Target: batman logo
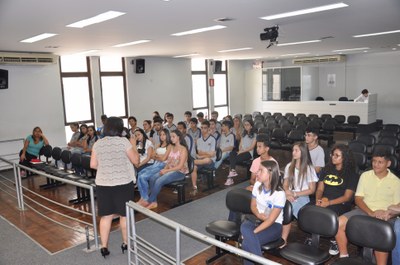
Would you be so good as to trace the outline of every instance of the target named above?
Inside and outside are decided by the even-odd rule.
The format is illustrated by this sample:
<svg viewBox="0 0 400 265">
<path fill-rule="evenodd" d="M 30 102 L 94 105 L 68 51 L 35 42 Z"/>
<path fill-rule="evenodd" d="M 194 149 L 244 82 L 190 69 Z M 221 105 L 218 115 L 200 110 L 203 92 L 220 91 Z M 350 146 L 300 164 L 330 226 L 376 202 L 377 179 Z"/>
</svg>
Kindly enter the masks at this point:
<svg viewBox="0 0 400 265">
<path fill-rule="evenodd" d="M 335 175 L 329 175 L 325 176 L 325 177 L 323 182 L 327 185 L 334 186 L 338 186 L 342 185 L 343 181 L 343 179 Z"/>
</svg>

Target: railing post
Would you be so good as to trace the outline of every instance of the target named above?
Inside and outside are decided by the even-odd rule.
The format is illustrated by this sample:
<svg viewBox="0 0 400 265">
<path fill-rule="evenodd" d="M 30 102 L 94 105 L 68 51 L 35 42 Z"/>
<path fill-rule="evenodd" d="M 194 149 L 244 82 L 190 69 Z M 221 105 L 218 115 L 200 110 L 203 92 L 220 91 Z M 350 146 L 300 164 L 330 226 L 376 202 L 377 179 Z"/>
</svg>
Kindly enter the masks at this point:
<svg viewBox="0 0 400 265">
<path fill-rule="evenodd" d="M 128 257 L 128 264 L 130 265 L 131 263 L 131 252 L 130 254 L 131 246 L 131 239 L 130 241 L 131 230 L 130 226 L 131 222 L 131 213 L 132 209 L 126 203 L 126 219 L 127 237 L 127 245 L 128 249 L 127 253 Z"/>
<path fill-rule="evenodd" d="M 94 236 L 95 248 L 97 249 L 99 248 L 98 237 L 97 225 L 96 214 L 96 210 L 94 200 L 94 190 L 93 186 L 91 186 L 89 191 L 90 193 L 90 198 L 92 213 L 93 230 Z"/>
<path fill-rule="evenodd" d="M 180 228 L 178 225 L 176 228 L 176 264 L 179 265 L 181 261 L 180 248 Z"/>
<path fill-rule="evenodd" d="M 15 163 L 13 163 L 13 168 L 15 181 L 16 195 L 17 195 L 18 207 L 20 209 L 22 209 L 22 205 L 21 198 L 23 196 L 21 196 L 19 187 L 21 184 L 19 180 L 19 169 L 17 173 L 17 168 Z"/>
<path fill-rule="evenodd" d="M 24 211 L 25 209 L 23 197 L 23 193 L 22 186 L 21 176 L 20 171 L 21 173 L 21 169 L 22 168 L 18 167 L 16 179 L 16 187 L 17 195 L 19 199 L 19 202 L 18 202 L 20 210 Z M 16 164 L 14 163 L 13 165 L 15 166 Z"/>
</svg>

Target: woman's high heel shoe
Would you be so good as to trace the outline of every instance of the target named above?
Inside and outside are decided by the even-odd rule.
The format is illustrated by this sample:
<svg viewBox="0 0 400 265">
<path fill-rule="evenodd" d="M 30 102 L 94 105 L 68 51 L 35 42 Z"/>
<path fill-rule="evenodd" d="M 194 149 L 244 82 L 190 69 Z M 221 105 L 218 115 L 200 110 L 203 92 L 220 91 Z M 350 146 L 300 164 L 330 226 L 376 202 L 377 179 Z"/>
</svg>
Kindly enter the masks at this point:
<svg viewBox="0 0 400 265">
<path fill-rule="evenodd" d="M 101 248 L 100 251 L 101 251 L 101 255 L 105 258 L 110 254 L 110 250 L 109 252 L 108 248 Z"/>
<path fill-rule="evenodd" d="M 128 244 L 122 243 L 121 248 L 123 255 L 124 253 L 127 249 L 128 246 L 126 245 Z"/>
</svg>

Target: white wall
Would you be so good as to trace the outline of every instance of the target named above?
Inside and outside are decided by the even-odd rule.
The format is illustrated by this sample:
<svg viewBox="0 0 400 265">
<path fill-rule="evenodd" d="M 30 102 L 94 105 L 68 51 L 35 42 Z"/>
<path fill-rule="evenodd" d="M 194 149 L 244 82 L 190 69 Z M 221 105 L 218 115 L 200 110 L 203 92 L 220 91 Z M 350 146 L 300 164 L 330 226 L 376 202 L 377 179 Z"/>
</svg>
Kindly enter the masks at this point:
<svg viewBox="0 0 400 265">
<path fill-rule="evenodd" d="M 250 68 L 249 64 L 253 63 L 249 61 L 234 60 L 236 61 L 228 61 L 228 85 L 229 101 L 230 113 L 232 116 L 236 114 L 241 113 L 240 114 L 245 112 L 245 101 L 246 87 L 245 78 L 246 68 Z"/>
<path fill-rule="evenodd" d="M 191 61 L 188 59 L 178 59 L 149 57 L 143 57 L 145 60 L 145 73 L 141 74 L 134 73 L 134 65 L 128 64 L 126 69 L 127 73 L 127 84 L 129 88 L 129 102 L 130 110 L 129 115 L 134 115 L 137 119 L 140 126 L 144 119 L 152 119 L 152 112 L 156 110 L 163 116 L 166 111 L 174 113 L 174 122 L 176 123 L 184 119 L 184 112 L 187 110 L 192 110 L 192 92 L 191 69 Z M 127 58 L 126 61 L 131 62 L 133 58 Z"/>
<path fill-rule="evenodd" d="M 306 67 L 317 67 L 319 70 L 313 70 L 313 74 L 318 74 L 318 83 L 319 95 L 325 98 L 325 100 L 338 100 L 339 97 L 345 96 L 351 99 L 359 95 L 362 89 L 367 88 L 370 92 L 378 94 L 378 110 L 377 119 L 382 119 L 384 123 L 400 123 L 400 115 L 398 115 L 400 110 L 400 51 L 369 54 L 358 54 L 346 56 L 346 62 L 340 63 L 330 63 L 315 65 L 311 65 Z M 259 96 L 257 92 L 253 94 L 246 93 L 246 96 L 253 98 L 245 101 L 248 105 L 245 106 L 246 111 L 259 109 Z M 336 74 L 336 86 L 333 88 L 327 85 L 327 74 Z M 245 82 L 250 86 L 256 87 L 260 77 L 256 75 Z M 281 66 L 292 66 L 290 59 L 282 62 Z M 246 73 L 246 77 L 250 77 L 250 73 Z M 261 86 L 259 86 L 258 90 L 261 91 Z"/>
<path fill-rule="evenodd" d="M 19 138 L 23 138 L 32 133 L 33 127 L 40 126 L 52 145 L 65 145 L 63 103 L 62 104 L 61 84 L 58 64 L 46 66 L 28 66 L 0 65 L 0 69 L 5 69 L 9 71 L 9 88 L 5 90 L 0 90 L 0 140 L 7 140 Z"/>
</svg>

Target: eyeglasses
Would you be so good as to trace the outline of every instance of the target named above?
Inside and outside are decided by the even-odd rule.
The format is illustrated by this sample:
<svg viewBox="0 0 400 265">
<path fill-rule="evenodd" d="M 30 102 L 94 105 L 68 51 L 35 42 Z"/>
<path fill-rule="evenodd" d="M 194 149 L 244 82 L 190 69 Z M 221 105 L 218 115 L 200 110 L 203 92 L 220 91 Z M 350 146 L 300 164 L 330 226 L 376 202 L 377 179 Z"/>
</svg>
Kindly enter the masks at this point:
<svg viewBox="0 0 400 265">
<path fill-rule="evenodd" d="M 329 156 L 337 158 L 342 157 L 342 155 L 336 154 L 332 154 Z"/>
</svg>

